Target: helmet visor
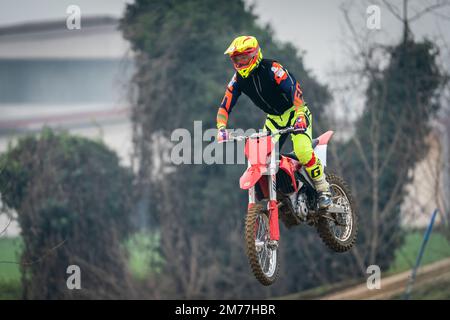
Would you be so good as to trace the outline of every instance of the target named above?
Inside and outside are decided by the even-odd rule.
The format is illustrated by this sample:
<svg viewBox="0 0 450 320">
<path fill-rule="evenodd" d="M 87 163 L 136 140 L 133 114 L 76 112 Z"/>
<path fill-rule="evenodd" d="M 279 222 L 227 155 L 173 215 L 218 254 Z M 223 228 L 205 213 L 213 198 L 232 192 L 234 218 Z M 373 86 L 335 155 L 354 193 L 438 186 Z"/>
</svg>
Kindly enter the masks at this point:
<svg viewBox="0 0 450 320">
<path fill-rule="evenodd" d="M 234 54 L 230 56 L 231 59 L 234 65 L 237 69 L 244 68 L 248 67 L 252 62 L 258 51 L 258 48 L 254 48 L 250 49 L 247 49 L 246 51 L 239 53 Z"/>
</svg>

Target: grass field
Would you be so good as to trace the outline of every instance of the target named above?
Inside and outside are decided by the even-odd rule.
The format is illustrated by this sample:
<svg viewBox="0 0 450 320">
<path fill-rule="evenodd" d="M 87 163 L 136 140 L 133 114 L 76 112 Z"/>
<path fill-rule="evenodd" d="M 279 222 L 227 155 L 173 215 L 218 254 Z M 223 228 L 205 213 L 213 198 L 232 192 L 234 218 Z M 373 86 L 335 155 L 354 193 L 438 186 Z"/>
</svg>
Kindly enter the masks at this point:
<svg viewBox="0 0 450 320">
<path fill-rule="evenodd" d="M 138 232 L 131 237 L 125 244 L 125 247 L 128 252 L 129 257 L 128 266 L 134 277 L 138 279 L 144 279 L 152 273 L 160 273 L 163 265 L 163 259 L 159 253 L 158 250 L 160 239 L 159 233 L 150 233 Z"/>
<path fill-rule="evenodd" d="M 0 281 L 20 281 L 20 274 L 19 265 L 13 262 L 19 261 L 22 244 L 21 238 L 0 238 Z"/>
<path fill-rule="evenodd" d="M 18 264 L 13 262 L 18 262 L 22 246 L 21 238 L 0 238 L 0 300 L 11 299 L 20 299 L 21 297 L 20 269 Z"/>
<path fill-rule="evenodd" d="M 411 294 L 410 299 L 419 300 L 450 300 L 450 278 L 435 283 L 423 286 L 419 288 L 413 288 Z"/>
<path fill-rule="evenodd" d="M 148 235 L 148 234 L 137 233 L 124 244 L 130 254 L 129 266 L 131 271 L 137 279 L 145 279 L 151 272 L 160 272 L 161 268 L 164 263 L 157 250 L 159 239 L 159 234 Z M 5 299 L 17 299 L 21 297 L 20 288 L 20 272 L 19 265 L 11 262 L 18 262 L 22 244 L 21 238 L 0 238 L 0 300 Z M 423 232 L 419 231 L 412 231 L 407 234 L 404 245 L 397 250 L 395 260 L 388 272 L 390 274 L 405 271 L 409 269 L 414 265 L 423 237 Z M 433 232 L 429 240 L 421 265 L 423 265 L 437 261 L 450 256 L 450 243 L 441 233 Z M 413 298 L 418 299 L 450 299 L 450 279 L 439 284 L 421 288 L 415 288 Z"/>
<path fill-rule="evenodd" d="M 157 249 L 159 245 L 159 234 L 138 233 L 134 235 L 124 244 L 129 256 L 128 264 L 131 272 L 137 280 L 144 279 L 153 272 L 160 272 L 163 262 L 162 258 L 159 254 Z M 19 299 L 21 296 L 21 276 L 19 263 L 17 263 L 20 259 L 20 253 L 22 249 L 22 241 L 20 237 L 12 238 L 5 238 L 0 238 L 0 300 L 7 299 Z"/>
<path fill-rule="evenodd" d="M 383 276 L 387 276 L 404 271 L 410 270 L 414 265 L 423 239 L 424 231 L 408 231 L 403 246 L 396 251 L 394 262 L 391 267 L 387 272 L 383 271 Z M 431 235 L 427 244 L 425 252 L 421 262 L 421 266 L 428 264 L 450 257 L 450 243 L 443 235 L 435 230 Z M 279 299 L 295 300 L 314 299 L 361 283 L 362 279 L 352 279 L 344 282 L 314 288 L 304 291 L 295 293 L 280 297 Z M 446 280 L 438 285 L 425 285 L 422 287 L 414 287 L 411 298 L 414 299 L 450 299 L 450 279 Z M 400 299 L 403 297 L 399 296 L 393 299 Z"/>
<path fill-rule="evenodd" d="M 423 238 L 423 232 L 415 231 L 413 232 L 407 233 L 404 245 L 398 249 L 395 256 L 395 260 L 388 271 L 389 274 L 401 272 L 410 269 L 414 266 Z M 433 231 L 426 246 L 425 252 L 422 258 L 421 265 L 428 264 L 445 258 L 450 257 L 450 242 L 441 234 Z"/>
<path fill-rule="evenodd" d="M 412 300 L 450 300 L 450 278 L 445 278 L 433 283 L 420 286 L 421 287 L 413 286 L 409 299 Z M 400 300 L 404 299 L 403 294 L 402 295 L 398 295 L 392 298 L 394 300 Z"/>
</svg>

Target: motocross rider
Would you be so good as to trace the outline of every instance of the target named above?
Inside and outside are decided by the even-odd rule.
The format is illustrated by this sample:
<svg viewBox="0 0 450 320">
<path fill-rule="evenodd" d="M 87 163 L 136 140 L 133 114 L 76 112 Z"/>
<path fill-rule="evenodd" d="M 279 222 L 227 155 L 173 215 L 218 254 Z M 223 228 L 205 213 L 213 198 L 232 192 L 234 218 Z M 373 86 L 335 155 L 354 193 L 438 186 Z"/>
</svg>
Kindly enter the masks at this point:
<svg viewBox="0 0 450 320">
<path fill-rule="evenodd" d="M 326 180 L 323 168 L 319 158 L 314 154 L 312 146 L 312 118 L 311 113 L 303 99 L 302 91 L 299 83 L 291 73 L 275 60 L 263 59 L 262 53 L 256 38 L 252 36 L 240 36 L 234 39 L 224 54 L 229 55 L 236 71 L 226 89 L 225 94 L 218 111 L 217 116 L 218 141 L 222 142 L 228 139 L 227 125 L 228 117 L 242 92 L 250 98 L 256 106 L 268 114 L 264 126 L 264 130 L 273 131 L 285 128 L 293 125 L 297 131 L 291 135 L 295 154 L 301 164 L 305 167 L 306 171 L 313 181 L 318 194 L 318 204 L 320 209 L 327 208 L 331 203 L 329 185 Z"/>
</svg>

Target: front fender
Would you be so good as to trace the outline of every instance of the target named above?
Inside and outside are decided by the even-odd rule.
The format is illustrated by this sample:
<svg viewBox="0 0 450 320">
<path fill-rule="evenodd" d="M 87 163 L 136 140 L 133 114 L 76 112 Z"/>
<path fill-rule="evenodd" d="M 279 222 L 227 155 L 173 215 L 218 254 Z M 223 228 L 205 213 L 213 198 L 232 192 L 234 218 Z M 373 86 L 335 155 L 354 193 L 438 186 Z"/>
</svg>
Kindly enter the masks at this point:
<svg viewBox="0 0 450 320">
<path fill-rule="evenodd" d="M 239 183 L 240 181 L 240 188 L 245 190 L 249 189 L 255 185 L 261 177 L 261 176 L 267 172 L 267 168 L 266 165 L 253 165 L 247 168 L 247 169 L 241 177 Z"/>
</svg>

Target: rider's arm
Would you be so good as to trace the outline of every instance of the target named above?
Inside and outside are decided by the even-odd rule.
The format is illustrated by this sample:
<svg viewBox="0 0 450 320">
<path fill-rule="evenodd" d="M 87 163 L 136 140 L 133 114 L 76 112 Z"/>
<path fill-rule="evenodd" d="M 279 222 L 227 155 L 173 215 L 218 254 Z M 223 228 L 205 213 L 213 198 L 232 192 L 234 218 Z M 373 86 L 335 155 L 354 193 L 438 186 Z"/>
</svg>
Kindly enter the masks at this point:
<svg viewBox="0 0 450 320">
<path fill-rule="evenodd" d="M 303 94 L 299 83 L 282 65 L 275 61 L 274 61 L 272 65 L 271 70 L 274 80 L 279 86 L 283 92 L 287 94 L 287 95 L 291 100 L 293 105 L 297 107 L 302 107 L 304 104 L 303 98 Z"/>
<path fill-rule="evenodd" d="M 217 128 L 219 129 L 226 128 L 229 114 L 230 114 L 237 100 L 241 93 L 241 91 L 237 84 L 236 77 L 236 73 L 229 83 L 226 89 L 224 97 L 218 111 L 217 116 Z"/>
</svg>

